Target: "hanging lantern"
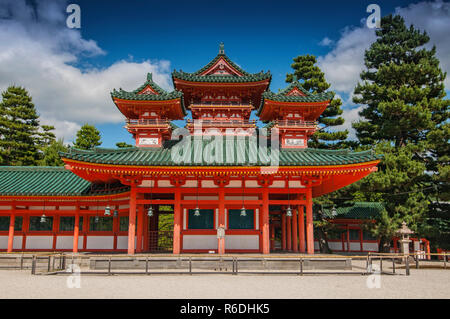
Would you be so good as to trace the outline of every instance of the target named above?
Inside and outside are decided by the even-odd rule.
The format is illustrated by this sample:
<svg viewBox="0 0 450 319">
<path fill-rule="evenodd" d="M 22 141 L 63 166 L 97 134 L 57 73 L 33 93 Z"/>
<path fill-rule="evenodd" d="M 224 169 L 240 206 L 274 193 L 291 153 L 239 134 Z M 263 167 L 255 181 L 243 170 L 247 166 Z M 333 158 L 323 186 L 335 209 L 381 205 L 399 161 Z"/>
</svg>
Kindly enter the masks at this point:
<svg viewBox="0 0 450 319">
<path fill-rule="evenodd" d="M 111 209 L 109 205 L 109 203 L 105 208 L 105 210 L 104 215 L 106 216 L 110 216 L 111 214 Z"/>
<path fill-rule="evenodd" d="M 286 216 L 291 217 L 292 217 L 292 210 L 290 206 L 288 206 L 288 208 L 286 210 Z"/>
<path fill-rule="evenodd" d="M 242 203 L 243 205 L 241 209 L 240 215 L 241 217 L 245 217 L 247 216 L 246 211 L 244 204 L 244 198 L 245 184 L 245 180 L 243 177 L 242 182 Z"/>
<path fill-rule="evenodd" d="M 96 215 L 94 221 L 95 223 L 99 223 L 99 217 L 100 216 Z"/>
<path fill-rule="evenodd" d="M 194 216 L 196 216 L 196 217 L 200 216 L 200 211 L 198 207 L 196 207 L 194 212 Z"/>
<path fill-rule="evenodd" d="M 152 217 L 153 215 L 153 210 L 152 206 L 149 206 L 147 213 L 148 218 L 149 217 Z"/>
<path fill-rule="evenodd" d="M 116 218 L 118 217 L 118 211 L 116 208 L 113 213 L 113 217 Z"/>
<path fill-rule="evenodd" d="M 40 223 L 44 223 L 46 222 L 45 207 L 45 200 L 44 202 L 43 213 L 40 219 Z"/>
<path fill-rule="evenodd" d="M 331 211 L 331 215 L 334 217 L 337 216 L 337 212 L 335 207 L 334 205 Z"/>
</svg>

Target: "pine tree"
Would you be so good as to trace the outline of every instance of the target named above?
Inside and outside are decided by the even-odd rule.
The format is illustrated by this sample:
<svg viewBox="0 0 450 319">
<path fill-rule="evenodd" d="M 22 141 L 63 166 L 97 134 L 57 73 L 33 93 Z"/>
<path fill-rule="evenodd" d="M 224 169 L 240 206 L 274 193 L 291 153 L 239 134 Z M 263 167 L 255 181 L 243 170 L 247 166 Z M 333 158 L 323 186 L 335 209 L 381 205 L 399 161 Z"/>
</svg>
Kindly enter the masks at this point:
<svg viewBox="0 0 450 319">
<path fill-rule="evenodd" d="M 40 165 L 45 166 L 63 166 L 64 164 L 59 155 L 59 152 L 67 152 L 68 148 L 64 143 L 63 139 L 59 139 L 56 141 L 54 141 L 49 145 L 43 149 L 43 158 L 40 162 Z"/>
<path fill-rule="evenodd" d="M 365 65 L 367 69 L 360 74 L 363 82 L 356 85 L 354 102 L 367 105 L 360 113 L 362 120 L 353 124 L 361 145 L 375 146 L 375 151 L 384 155 L 384 159 L 378 167 L 379 171 L 370 175 L 361 181 L 361 189 L 366 199 L 382 201 L 385 205 L 386 211 L 380 218 L 374 231 L 381 241 L 381 249 L 386 250 L 395 231 L 404 220 L 419 236 L 423 234 L 423 225 L 430 200 L 425 191 L 430 184 L 430 176 L 426 174 L 428 164 L 424 158 L 427 153 L 427 134 L 446 120 L 446 114 L 450 100 L 445 100 L 444 80 L 446 75 L 439 67 L 439 61 L 435 56 L 435 47 L 428 49 L 423 46 L 430 40 L 426 32 L 421 32 L 413 27 L 407 28 L 402 17 L 389 15 L 381 19 L 381 29 L 376 31 L 377 39 L 365 53 Z"/>
<path fill-rule="evenodd" d="M 73 146 L 79 149 L 88 150 L 100 145 L 101 145 L 101 139 L 100 132 L 92 125 L 85 123 L 77 133 L 75 142 Z"/>
<path fill-rule="evenodd" d="M 133 145 L 128 144 L 125 142 L 117 142 L 116 145 L 118 148 L 124 148 L 133 147 Z"/>
<path fill-rule="evenodd" d="M 348 145 L 343 141 L 347 139 L 348 132 L 347 130 L 341 131 L 331 131 L 330 128 L 344 124 L 344 119 L 340 116 L 343 112 L 341 108 L 342 103 L 341 99 L 334 97 L 330 103 L 330 104 L 320 116 L 318 120 L 320 128 L 310 139 L 308 142 L 308 147 L 319 148 L 324 148 L 335 149 L 347 146 Z M 295 76 L 299 80 L 305 89 L 313 93 L 321 93 L 329 89 L 330 84 L 326 82 L 324 74 L 316 64 L 316 57 L 311 55 L 305 55 L 294 58 L 294 63 L 290 65 L 294 70 L 293 74 L 287 74 L 285 81 L 289 83 L 293 81 Z"/>
<path fill-rule="evenodd" d="M 0 153 L 1 165 L 12 165 L 16 166 L 37 165 L 39 158 L 38 147 L 40 142 L 38 114 L 37 113 L 31 97 L 28 93 L 25 88 L 17 86 L 9 86 L 6 91 L 2 92 L 2 100 L 0 103 Z"/>
</svg>

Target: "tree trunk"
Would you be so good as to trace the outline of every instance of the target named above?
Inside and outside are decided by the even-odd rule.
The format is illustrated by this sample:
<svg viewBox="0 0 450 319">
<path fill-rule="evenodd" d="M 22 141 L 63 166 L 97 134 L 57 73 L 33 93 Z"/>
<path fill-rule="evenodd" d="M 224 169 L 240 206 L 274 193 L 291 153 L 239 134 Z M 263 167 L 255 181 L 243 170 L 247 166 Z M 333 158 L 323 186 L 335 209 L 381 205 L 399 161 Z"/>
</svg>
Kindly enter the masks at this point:
<svg viewBox="0 0 450 319">
<path fill-rule="evenodd" d="M 318 240 L 320 252 L 321 253 L 331 254 L 332 252 L 329 246 L 326 234 L 325 233 L 321 227 L 319 227 L 317 228 L 318 236 Z"/>
<path fill-rule="evenodd" d="M 382 253 L 389 253 L 390 251 L 390 239 L 384 238 L 386 237 L 381 237 L 379 243 L 379 252 Z"/>
</svg>

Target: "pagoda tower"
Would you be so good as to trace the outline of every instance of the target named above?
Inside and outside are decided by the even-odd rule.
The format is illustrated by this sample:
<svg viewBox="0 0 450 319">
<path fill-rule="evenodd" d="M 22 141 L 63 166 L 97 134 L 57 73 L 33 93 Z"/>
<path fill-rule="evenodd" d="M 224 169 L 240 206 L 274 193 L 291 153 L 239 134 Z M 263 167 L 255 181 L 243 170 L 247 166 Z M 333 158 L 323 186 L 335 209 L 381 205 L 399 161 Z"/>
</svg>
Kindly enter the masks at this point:
<svg viewBox="0 0 450 319">
<path fill-rule="evenodd" d="M 250 121 L 250 114 L 261 102 L 261 94 L 267 90 L 271 80 L 271 72 L 263 72 L 252 74 L 245 71 L 229 59 L 225 53 L 223 44 L 221 42 L 218 55 L 202 68 L 195 72 L 189 73 L 175 70 L 172 74 L 173 83 L 176 90 L 182 91 L 189 110 L 192 114 L 192 119 L 187 120 L 187 128 L 191 134 L 213 135 L 219 132 L 226 135 L 251 135 L 256 127 L 255 121 Z M 201 125 L 201 129 L 195 129 L 194 125 Z"/>
<path fill-rule="evenodd" d="M 307 148 L 307 144 L 308 138 L 317 130 L 317 119 L 327 107 L 333 97 L 333 93 L 329 92 L 325 92 L 318 94 L 314 94 L 304 89 L 298 81 L 296 79 L 286 88 L 277 93 L 267 91 L 262 94 L 262 102 L 257 114 L 262 122 L 268 122 L 267 128 L 279 130 L 280 138 L 280 144 L 282 148 Z"/>
<path fill-rule="evenodd" d="M 129 92 L 121 89 L 112 91 L 111 96 L 114 102 L 120 111 L 126 118 L 126 129 L 134 136 L 137 147 L 161 147 L 164 140 L 170 139 L 173 127 L 170 120 L 181 120 L 187 115 L 183 99 L 183 93 L 176 90 L 168 92 L 161 88 L 153 81 L 151 73 L 148 73 L 146 82 L 134 91 Z"/>
</svg>

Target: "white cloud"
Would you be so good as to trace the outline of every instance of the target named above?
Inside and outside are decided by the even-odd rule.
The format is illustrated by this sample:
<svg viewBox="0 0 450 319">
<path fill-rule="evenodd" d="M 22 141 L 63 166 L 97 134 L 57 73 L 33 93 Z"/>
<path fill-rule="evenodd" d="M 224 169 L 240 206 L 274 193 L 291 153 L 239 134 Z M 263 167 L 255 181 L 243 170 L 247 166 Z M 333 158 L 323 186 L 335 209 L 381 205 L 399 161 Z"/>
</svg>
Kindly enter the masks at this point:
<svg viewBox="0 0 450 319">
<path fill-rule="evenodd" d="M 431 39 L 427 45 L 429 47 L 436 44 L 436 55 L 440 60 L 443 71 L 447 72 L 447 77 L 445 83 L 446 89 L 450 91 L 450 7 L 450 3 L 439 1 L 433 2 L 421 2 L 416 4 L 412 4 L 404 8 L 396 8 L 395 13 L 401 15 L 405 20 L 407 26 L 412 25 L 422 31 L 425 30 Z"/>
<path fill-rule="evenodd" d="M 333 90 L 349 93 L 353 90 L 359 79 L 359 75 L 364 67 L 364 52 L 375 39 L 374 30 L 363 27 L 358 28 L 346 28 L 343 32 L 341 37 L 337 42 L 334 48 L 327 55 L 318 57 L 318 66 L 324 71 L 326 78 L 331 84 Z"/>
<path fill-rule="evenodd" d="M 351 101 L 354 88 L 360 80 L 360 72 L 365 69 L 364 62 L 364 53 L 376 39 L 375 33 L 373 29 L 369 29 L 365 24 L 365 20 L 361 20 L 361 27 L 348 27 L 344 29 L 340 37 L 336 42 L 331 51 L 326 55 L 318 57 L 318 64 L 324 72 L 327 80 L 331 83 L 331 89 L 346 95 L 350 96 L 345 102 L 343 99 L 343 108 L 344 112 L 342 115 L 346 122 L 341 126 L 335 128 L 338 129 L 349 129 L 349 138 L 355 139 L 355 132 L 350 124 L 360 119 L 358 112 L 362 110 L 363 106 L 357 106 Z M 401 8 L 401 7 L 396 8 L 394 14 L 398 14 L 403 17 L 407 26 L 413 24 L 415 28 L 422 31 L 426 31 L 430 38 L 429 47 L 436 44 L 436 56 L 440 61 L 442 70 L 448 74 L 445 83 L 446 90 L 450 90 L 450 32 L 450 3 L 445 3 L 441 1 L 435 1 L 433 2 L 421 2 Z"/>
<path fill-rule="evenodd" d="M 323 38 L 319 43 L 319 45 L 324 46 L 329 46 L 333 44 L 334 42 L 334 41 L 327 37 Z"/>
<path fill-rule="evenodd" d="M 121 60 L 104 69 L 89 68 L 83 70 L 74 66 L 80 56 L 94 56 L 106 54 L 95 41 L 83 39 L 79 31 L 65 27 L 65 8 L 67 4 L 57 0 L 38 2 L 33 9 L 25 0 L 5 1 L 0 10 L 0 90 L 4 90 L 11 84 L 24 86 L 30 93 L 41 117 L 41 124 L 55 125 L 57 137 L 63 137 L 67 142 L 72 140 L 79 126 L 87 122 L 92 124 L 109 123 L 117 123 L 123 121 L 123 117 L 112 102 L 109 92 L 114 88 L 122 87 L 126 90 L 133 90 L 143 83 L 147 72 L 152 72 L 154 80 L 163 88 L 170 89 L 170 63 L 166 61 L 144 61 L 139 63 L 131 61 Z"/>
<path fill-rule="evenodd" d="M 344 29 L 340 38 L 336 43 L 332 50 L 327 54 L 318 58 L 318 64 L 325 73 L 327 79 L 331 84 L 333 90 L 342 91 L 347 93 L 351 93 L 358 82 L 360 73 L 364 68 L 364 53 L 376 39 L 374 29 L 369 29 L 365 24 L 365 20 L 362 20 L 361 26 L 352 28 L 348 27 Z M 441 1 L 436 1 L 432 2 L 421 2 L 416 4 L 412 4 L 403 8 L 399 7 L 395 9 L 395 14 L 401 15 L 405 20 L 407 27 L 412 24 L 421 31 L 425 30 L 430 37 L 430 42 L 429 46 L 436 45 L 437 51 L 436 55 L 440 59 L 442 69 L 449 74 L 445 83 L 447 89 L 450 89 L 450 32 L 450 3 L 445 3 Z"/>
</svg>

